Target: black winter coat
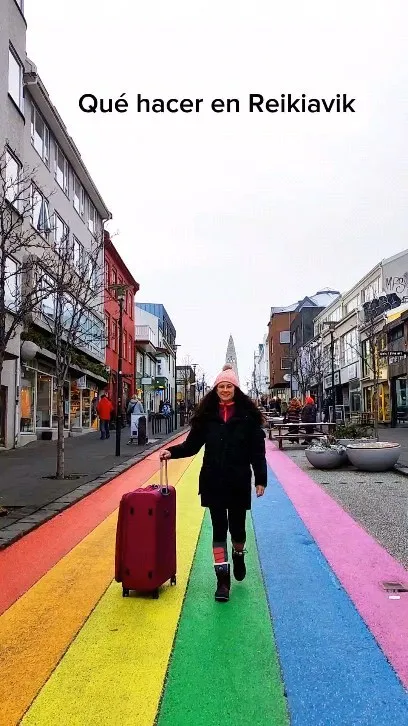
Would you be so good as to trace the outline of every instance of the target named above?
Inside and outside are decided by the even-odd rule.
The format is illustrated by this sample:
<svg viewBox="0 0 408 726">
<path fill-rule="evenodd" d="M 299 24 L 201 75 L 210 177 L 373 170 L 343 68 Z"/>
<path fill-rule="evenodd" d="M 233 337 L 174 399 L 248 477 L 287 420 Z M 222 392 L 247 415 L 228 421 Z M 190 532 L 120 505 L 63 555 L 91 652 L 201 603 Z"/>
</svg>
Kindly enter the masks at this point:
<svg viewBox="0 0 408 726">
<path fill-rule="evenodd" d="M 315 404 L 306 404 L 302 411 L 301 418 L 302 422 L 307 423 L 315 423 L 317 418 L 317 408 Z"/>
<path fill-rule="evenodd" d="M 225 424 L 217 412 L 198 422 L 194 422 L 185 443 L 168 448 L 174 459 L 194 456 L 205 446 L 204 458 L 199 480 L 199 492 L 202 507 L 222 506 L 227 507 L 236 506 L 247 509 L 251 509 L 251 465 L 255 476 L 255 486 L 267 486 L 267 469 L 265 453 L 265 434 L 254 413 L 236 409 L 234 416 Z"/>
</svg>

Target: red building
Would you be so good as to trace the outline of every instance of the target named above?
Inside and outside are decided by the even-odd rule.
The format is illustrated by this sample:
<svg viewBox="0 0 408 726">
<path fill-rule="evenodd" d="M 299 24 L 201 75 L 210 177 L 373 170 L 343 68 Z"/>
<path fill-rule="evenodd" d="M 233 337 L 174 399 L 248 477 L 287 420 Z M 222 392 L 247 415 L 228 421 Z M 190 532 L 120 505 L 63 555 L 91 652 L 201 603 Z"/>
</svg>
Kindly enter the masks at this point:
<svg viewBox="0 0 408 726">
<path fill-rule="evenodd" d="M 117 285 L 123 285 L 127 287 L 123 304 L 123 345 L 122 358 L 123 386 L 122 399 L 124 407 L 135 391 L 135 348 L 134 344 L 135 330 L 135 321 L 134 298 L 140 286 L 135 280 L 117 251 L 110 237 L 109 233 L 105 231 L 104 242 L 105 276 L 105 319 L 106 341 L 106 364 L 110 369 L 110 376 L 107 388 L 112 401 L 116 406 L 117 398 L 117 376 L 119 353 L 119 304 L 116 293 L 110 286 Z"/>
</svg>

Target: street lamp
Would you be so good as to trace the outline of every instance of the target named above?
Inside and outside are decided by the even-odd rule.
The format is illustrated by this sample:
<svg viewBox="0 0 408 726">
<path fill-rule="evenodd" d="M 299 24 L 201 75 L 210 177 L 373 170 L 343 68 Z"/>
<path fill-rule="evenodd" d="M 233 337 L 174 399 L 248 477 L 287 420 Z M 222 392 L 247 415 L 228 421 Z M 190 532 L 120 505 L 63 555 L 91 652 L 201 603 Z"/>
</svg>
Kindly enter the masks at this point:
<svg viewBox="0 0 408 726">
<path fill-rule="evenodd" d="M 194 373 L 194 407 L 196 404 L 196 369 L 198 365 L 199 364 L 192 364 L 193 369 Z"/>
<path fill-rule="evenodd" d="M 174 357 L 175 367 L 175 383 L 174 400 L 174 404 L 175 430 L 177 430 L 177 349 L 182 346 L 179 345 L 181 344 L 173 344 Z"/>
<path fill-rule="evenodd" d="M 332 423 L 335 423 L 335 372 L 334 368 L 335 364 L 334 360 L 335 358 L 334 354 L 335 350 L 334 337 L 334 331 L 336 327 L 336 321 L 325 321 L 324 325 L 328 328 L 330 333 L 331 347 L 331 368 L 332 390 Z"/>
<path fill-rule="evenodd" d="M 115 455 L 120 457 L 121 451 L 121 439 L 122 417 L 123 376 L 122 366 L 123 368 L 123 305 L 129 285 L 117 284 L 109 286 L 109 289 L 116 293 L 116 298 L 119 304 L 119 344 L 118 359 L 117 382 L 117 396 L 116 419 L 116 436 Z"/>
</svg>

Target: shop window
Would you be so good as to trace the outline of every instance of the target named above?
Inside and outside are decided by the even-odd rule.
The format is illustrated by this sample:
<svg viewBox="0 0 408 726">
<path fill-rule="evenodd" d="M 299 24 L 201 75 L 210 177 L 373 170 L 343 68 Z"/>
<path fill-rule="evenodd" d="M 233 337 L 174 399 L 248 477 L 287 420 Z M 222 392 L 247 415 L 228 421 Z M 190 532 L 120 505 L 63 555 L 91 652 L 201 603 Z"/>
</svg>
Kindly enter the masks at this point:
<svg viewBox="0 0 408 726">
<path fill-rule="evenodd" d="M 33 369 L 22 370 L 20 394 L 20 432 L 34 432 L 34 407 L 35 397 L 36 373 Z"/>
<path fill-rule="evenodd" d="M 51 426 L 51 412 L 52 390 L 52 382 L 53 380 L 51 376 L 43 373 L 38 373 L 37 378 L 37 400 L 36 423 L 37 427 L 50 428 Z"/>
</svg>

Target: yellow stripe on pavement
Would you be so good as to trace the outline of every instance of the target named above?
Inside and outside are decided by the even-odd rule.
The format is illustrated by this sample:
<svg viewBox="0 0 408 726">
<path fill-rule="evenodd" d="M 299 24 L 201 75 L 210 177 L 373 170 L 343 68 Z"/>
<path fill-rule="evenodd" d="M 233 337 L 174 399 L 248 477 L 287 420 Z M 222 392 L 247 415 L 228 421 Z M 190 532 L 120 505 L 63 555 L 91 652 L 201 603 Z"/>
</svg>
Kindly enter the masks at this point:
<svg viewBox="0 0 408 726">
<path fill-rule="evenodd" d="M 181 478 L 177 494 L 177 514 L 178 562 L 176 587 L 165 586 L 161 591 L 159 600 L 134 595 L 123 599 L 121 586 L 114 582 L 104 595 L 57 668 L 44 687 L 22 721 L 23 726 L 93 726 L 113 725 L 124 726 L 152 726 L 156 714 L 201 525 L 203 513 L 197 494 L 197 482 L 201 459 L 199 455 Z"/>
<path fill-rule="evenodd" d="M 0 726 L 15 726 L 46 681 L 95 606 L 112 581 L 114 570 L 114 553 L 117 510 L 110 515 L 65 556 L 28 591 L 0 616 Z M 170 462 L 169 473 L 171 483 L 177 482 L 190 461 L 182 460 Z M 157 482 L 159 476 L 156 472 L 146 484 Z"/>
</svg>

